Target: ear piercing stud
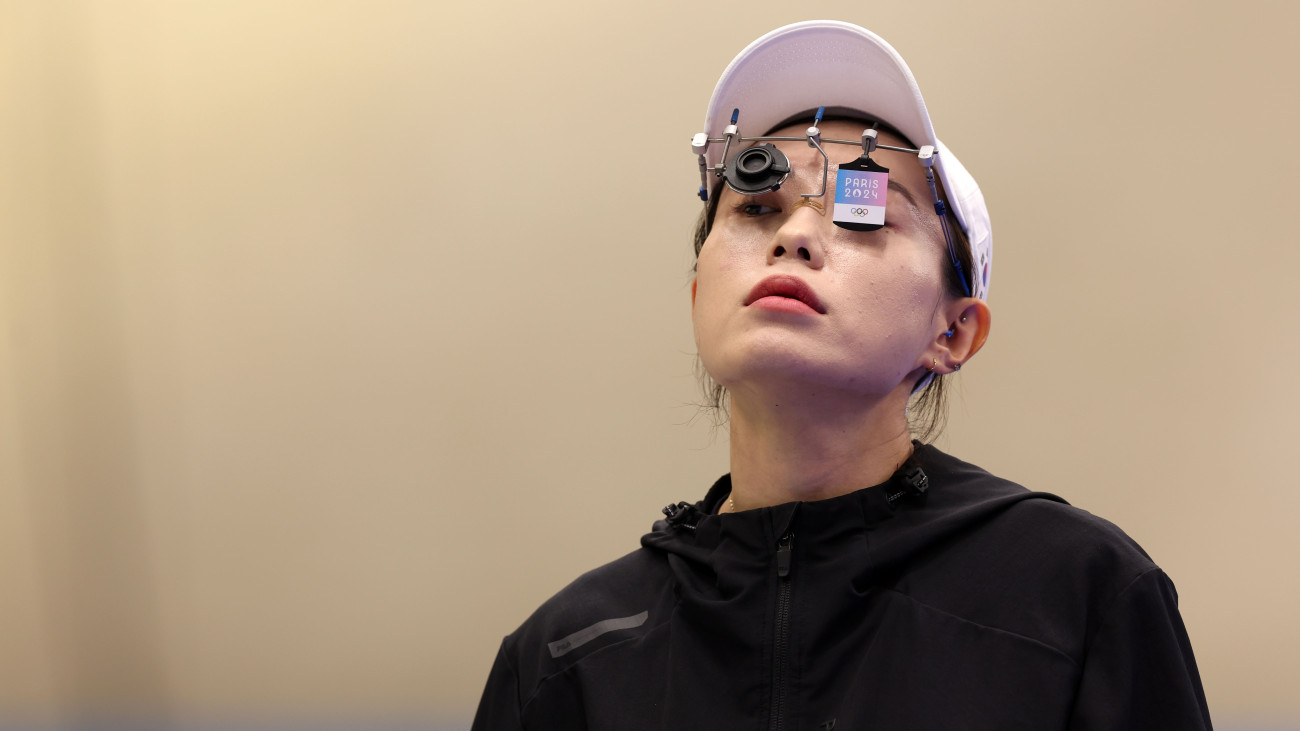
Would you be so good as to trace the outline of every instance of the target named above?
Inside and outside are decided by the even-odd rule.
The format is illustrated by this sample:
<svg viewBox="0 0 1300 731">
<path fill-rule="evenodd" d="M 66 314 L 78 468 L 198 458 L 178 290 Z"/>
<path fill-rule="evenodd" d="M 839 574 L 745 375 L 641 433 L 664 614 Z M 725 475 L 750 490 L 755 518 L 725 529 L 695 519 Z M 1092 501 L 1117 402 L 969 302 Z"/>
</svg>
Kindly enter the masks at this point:
<svg viewBox="0 0 1300 731">
<path fill-rule="evenodd" d="M 937 358 L 932 358 L 932 365 L 927 367 L 927 371 L 935 372 L 938 366 Z M 960 371 L 962 367 L 962 363 L 956 363 L 953 367 L 953 372 Z"/>
</svg>

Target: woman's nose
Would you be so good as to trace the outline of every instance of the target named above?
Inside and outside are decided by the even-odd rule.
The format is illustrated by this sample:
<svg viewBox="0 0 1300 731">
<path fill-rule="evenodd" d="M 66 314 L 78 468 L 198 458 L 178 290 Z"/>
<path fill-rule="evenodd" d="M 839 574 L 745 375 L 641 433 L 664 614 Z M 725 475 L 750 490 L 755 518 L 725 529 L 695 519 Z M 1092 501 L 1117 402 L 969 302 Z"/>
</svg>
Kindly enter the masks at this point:
<svg viewBox="0 0 1300 731">
<path fill-rule="evenodd" d="M 805 204 L 796 208 L 777 231 L 768 247 L 767 262 L 770 265 L 782 260 L 797 260 L 814 269 L 821 269 L 824 263 L 824 251 L 821 237 L 822 217 L 812 204 Z"/>
</svg>

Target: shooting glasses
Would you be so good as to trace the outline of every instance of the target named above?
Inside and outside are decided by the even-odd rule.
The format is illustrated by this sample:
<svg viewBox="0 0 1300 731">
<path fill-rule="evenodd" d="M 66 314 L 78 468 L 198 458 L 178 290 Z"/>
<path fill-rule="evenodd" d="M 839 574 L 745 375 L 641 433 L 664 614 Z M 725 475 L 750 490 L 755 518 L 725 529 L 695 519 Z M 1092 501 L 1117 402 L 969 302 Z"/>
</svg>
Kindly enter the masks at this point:
<svg viewBox="0 0 1300 731">
<path fill-rule="evenodd" d="M 788 158 L 771 143 L 781 141 L 805 141 L 822 155 L 821 189 L 814 193 L 802 193 L 800 197 L 821 211 L 825 204 L 817 204 L 812 199 L 825 197 L 828 191 L 829 158 L 823 144 L 840 144 L 860 146 L 863 152 L 857 160 L 838 165 L 832 220 L 834 224 L 848 230 L 869 231 L 880 229 L 884 224 L 889 170 L 871 159 L 871 153 L 879 149 L 915 154 L 923 167 L 944 236 L 949 256 L 966 296 L 973 296 L 969 280 L 961 265 L 946 214 L 948 209 L 937 190 L 933 169 L 939 151 L 932 145 L 923 145 L 919 149 L 879 144 L 877 124 L 863 130 L 860 140 L 823 139 L 819 127 L 826 109 L 818 107 L 812 126 L 806 129 L 804 136 L 771 136 L 743 137 L 738 130 L 739 109 L 734 109 L 721 138 L 709 138 L 705 132 L 697 133 L 692 140 L 692 151 L 698 155 L 701 183 L 698 195 L 708 208 L 711 177 L 723 179 L 727 186 L 741 195 L 752 196 L 779 189 L 791 172 Z M 706 157 L 708 146 L 716 143 L 723 144 L 722 161 L 709 168 Z M 728 158 L 733 143 L 758 143 L 740 150 Z"/>
</svg>

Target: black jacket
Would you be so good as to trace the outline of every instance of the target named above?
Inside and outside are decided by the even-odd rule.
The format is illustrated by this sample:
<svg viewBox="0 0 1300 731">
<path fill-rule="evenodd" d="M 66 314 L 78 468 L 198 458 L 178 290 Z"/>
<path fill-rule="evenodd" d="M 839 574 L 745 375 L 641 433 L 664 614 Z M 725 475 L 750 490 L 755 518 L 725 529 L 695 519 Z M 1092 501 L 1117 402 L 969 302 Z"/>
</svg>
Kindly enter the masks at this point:
<svg viewBox="0 0 1300 731">
<path fill-rule="evenodd" d="M 1033 493 L 925 445 L 917 445 L 915 455 L 887 483 L 824 501 L 789 504 L 725 515 L 713 514 L 730 491 L 729 476 L 718 481 L 700 504 L 673 506 L 643 539 L 641 549 L 581 577 L 548 601 L 502 643 L 474 723 L 474 731 L 562 729 L 833 729 L 840 731 L 907 729 L 1209 729 L 1209 715 L 1172 583 L 1138 546 L 1115 526 L 1046 493 Z"/>
</svg>

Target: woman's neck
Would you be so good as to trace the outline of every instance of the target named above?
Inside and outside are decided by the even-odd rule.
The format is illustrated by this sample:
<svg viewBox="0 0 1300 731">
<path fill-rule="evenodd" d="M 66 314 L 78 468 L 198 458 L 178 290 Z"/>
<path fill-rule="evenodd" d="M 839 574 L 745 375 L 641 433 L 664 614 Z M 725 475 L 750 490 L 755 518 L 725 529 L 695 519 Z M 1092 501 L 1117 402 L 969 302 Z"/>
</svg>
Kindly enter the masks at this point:
<svg viewBox="0 0 1300 731">
<path fill-rule="evenodd" d="M 872 404 L 849 403 L 842 399 L 798 399 L 798 406 L 783 405 L 770 398 L 738 397 L 733 393 L 730 423 L 730 451 L 732 495 L 721 511 L 746 510 L 789 502 L 827 499 L 886 481 L 913 452 L 903 404 L 889 398 Z"/>
</svg>

